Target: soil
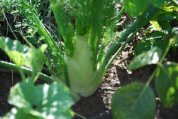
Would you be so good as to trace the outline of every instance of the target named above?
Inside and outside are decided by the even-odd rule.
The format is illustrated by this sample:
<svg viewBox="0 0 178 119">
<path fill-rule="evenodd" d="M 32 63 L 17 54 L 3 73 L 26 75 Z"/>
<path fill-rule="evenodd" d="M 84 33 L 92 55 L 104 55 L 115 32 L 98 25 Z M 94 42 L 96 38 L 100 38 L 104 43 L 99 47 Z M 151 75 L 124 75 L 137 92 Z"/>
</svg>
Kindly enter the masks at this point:
<svg viewBox="0 0 178 119">
<path fill-rule="evenodd" d="M 20 81 L 20 77 L 18 75 L 13 73 L 13 71 L 8 71 L 4 69 L 0 68 L 0 116 L 2 116 L 8 112 L 12 107 L 12 106 L 8 104 L 7 100 L 10 90 L 10 89 L 13 85 L 19 81 Z"/>
</svg>

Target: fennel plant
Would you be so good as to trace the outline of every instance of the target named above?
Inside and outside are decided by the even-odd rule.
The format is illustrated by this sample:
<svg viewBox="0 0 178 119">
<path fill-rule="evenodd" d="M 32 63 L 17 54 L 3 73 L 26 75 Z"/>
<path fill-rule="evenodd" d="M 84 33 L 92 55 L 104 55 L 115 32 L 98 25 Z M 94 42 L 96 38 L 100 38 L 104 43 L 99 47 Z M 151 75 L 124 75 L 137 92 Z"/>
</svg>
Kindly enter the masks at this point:
<svg viewBox="0 0 178 119">
<path fill-rule="evenodd" d="M 114 38 L 114 30 L 116 27 L 116 25 L 124 11 L 124 7 L 123 9 L 117 11 L 116 6 L 119 2 L 118 0 L 50 0 L 50 7 L 53 13 L 55 18 L 58 31 L 58 35 L 61 39 L 60 44 L 58 42 L 51 34 L 47 29 L 43 23 L 40 17 L 38 9 L 36 9 L 34 5 L 27 0 L 13 0 L 13 4 L 19 12 L 23 14 L 31 28 L 41 37 L 38 39 L 32 40 L 28 38 L 25 38 L 28 44 L 36 45 L 36 44 L 40 46 L 42 42 L 47 43 L 48 47 L 45 53 L 44 61 L 52 75 L 56 79 L 61 80 L 67 84 L 70 88 L 73 94 L 77 98 L 82 97 L 86 97 L 94 93 L 102 81 L 103 76 L 105 72 L 117 54 L 124 49 L 126 44 L 131 40 L 132 36 L 144 26 L 156 13 L 158 9 L 149 4 L 147 9 L 135 19 L 135 21 L 125 28 L 117 40 L 113 40 Z M 105 48 L 110 42 L 111 44 L 108 51 L 105 51 Z M 8 1 L 3 3 L 8 3 Z"/>
<path fill-rule="evenodd" d="M 176 84 L 177 78 L 178 64 L 173 62 L 167 62 L 165 65 L 163 61 L 172 45 L 177 45 L 178 39 L 176 33 L 176 31 L 169 27 L 163 30 L 159 25 L 159 22 L 165 22 L 165 18 L 171 20 L 178 18 L 174 12 L 177 11 L 177 2 L 165 0 L 143 0 L 123 0 L 123 8 L 117 11 L 116 4 L 120 1 L 114 0 L 50 0 L 50 7 L 54 16 L 56 21 L 56 25 L 58 30 L 58 39 L 50 33 L 42 20 L 36 5 L 32 1 L 24 0 L 2 0 L 3 11 L 7 9 L 14 8 L 23 15 L 30 28 L 33 32 L 29 35 L 24 37 L 25 40 L 30 47 L 23 45 L 16 41 L 13 41 L 7 38 L 0 37 L 0 47 L 11 59 L 15 64 L 0 61 L 0 66 L 18 70 L 24 80 L 11 88 L 10 96 L 8 100 L 10 104 L 16 106 L 3 118 L 20 118 L 24 117 L 33 118 L 67 118 L 71 119 L 74 115 L 70 108 L 73 103 L 69 90 L 63 84 L 61 80 L 68 86 L 76 99 L 89 96 L 95 91 L 101 82 L 104 74 L 118 53 L 124 50 L 126 44 L 132 40 L 132 36 L 150 21 L 151 26 L 157 30 L 163 32 L 161 36 L 157 37 L 159 34 L 155 35 L 154 33 L 149 36 L 150 34 L 137 45 L 135 51 L 136 56 L 131 62 L 128 68 L 132 70 L 151 64 L 156 64 L 157 66 L 155 70 L 145 85 L 141 83 L 132 83 L 117 90 L 112 99 L 112 114 L 114 119 L 147 119 L 154 118 L 154 114 L 156 109 L 156 104 L 154 92 L 149 86 L 152 81 L 155 77 L 156 89 L 161 100 L 166 107 L 171 107 L 177 104 L 177 95 L 178 89 Z M 127 12 L 134 20 L 120 33 L 119 38 L 115 41 L 114 31 L 116 24 L 124 12 Z M 41 85 L 34 85 L 34 84 L 38 77 L 54 83 Z M 42 63 L 45 63 L 52 76 L 48 76 L 40 72 L 42 68 Z M 110 44 L 109 49 L 105 52 L 105 47 Z M 47 50 L 45 45 L 41 45 L 44 43 L 48 45 Z M 27 79 L 25 73 L 30 74 Z M 36 44 L 40 48 L 35 48 Z M 165 17 L 157 18 L 163 15 Z M 32 100 L 32 98 L 36 98 L 37 100 Z M 45 56 L 42 55 L 45 51 Z M 147 49 L 148 46 L 152 48 Z"/>
</svg>

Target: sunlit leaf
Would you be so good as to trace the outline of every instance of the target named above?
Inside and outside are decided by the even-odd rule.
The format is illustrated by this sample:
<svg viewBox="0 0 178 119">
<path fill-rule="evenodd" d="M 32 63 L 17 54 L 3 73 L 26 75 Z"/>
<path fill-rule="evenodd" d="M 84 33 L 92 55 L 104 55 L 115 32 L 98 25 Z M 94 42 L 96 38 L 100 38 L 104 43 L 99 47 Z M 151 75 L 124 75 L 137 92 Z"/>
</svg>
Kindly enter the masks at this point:
<svg viewBox="0 0 178 119">
<path fill-rule="evenodd" d="M 26 46 L 21 44 L 19 41 L 15 41 L 11 40 L 8 38 L 6 38 L 0 37 L 0 49 L 4 50 L 6 52 L 13 62 L 20 66 L 22 65 L 27 66 L 31 66 L 29 65 L 30 61 L 29 63 L 29 58 L 28 53 L 30 49 L 28 49 L 30 48 Z"/>
<path fill-rule="evenodd" d="M 146 65 L 152 64 L 156 64 L 158 61 L 159 63 L 159 61 L 161 57 L 161 52 L 160 48 L 156 47 L 153 48 L 147 52 L 145 52 L 135 57 L 131 62 L 128 67 L 131 71 L 132 70 L 142 67 Z"/>
<path fill-rule="evenodd" d="M 156 75 L 156 88 L 159 96 L 161 100 L 166 107 L 171 107 L 175 105 L 176 104 L 178 104 L 178 64 L 170 63 L 168 64 L 162 65 L 158 71 Z"/>
<path fill-rule="evenodd" d="M 24 119 L 22 118 L 29 119 L 44 119 L 44 118 L 37 116 L 32 115 L 28 113 L 21 109 L 13 108 L 12 107 L 11 111 L 6 114 L 2 119 Z"/>
<path fill-rule="evenodd" d="M 148 7 L 149 5 L 149 0 L 123 0 L 123 4 L 126 11 L 126 12 L 130 13 L 128 14 L 134 17 L 135 16 L 139 16 L 143 14 Z"/>
<path fill-rule="evenodd" d="M 163 54 L 166 50 L 166 49 L 168 46 L 170 41 L 168 40 L 162 40 L 162 39 L 165 35 L 164 33 L 157 31 L 155 31 L 155 32 L 151 34 L 148 36 L 147 37 L 147 38 L 142 40 L 135 46 L 134 53 L 136 56 L 149 51 L 151 49 L 155 47 L 159 47 L 161 49 L 162 53 Z"/>
<path fill-rule="evenodd" d="M 150 22 L 152 25 L 154 29 L 154 30 L 161 31 L 162 29 L 158 22 L 156 21 L 150 21 Z"/>
<path fill-rule="evenodd" d="M 61 83 L 54 83 L 50 85 L 47 84 L 35 86 L 33 83 L 25 81 L 17 84 L 13 87 L 11 89 L 9 98 L 8 102 L 13 105 L 17 107 L 18 109 L 22 109 L 24 111 L 29 115 L 38 116 L 42 117 L 45 119 L 71 119 L 74 114 L 70 108 L 73 103 L 73 101 L 68 88 L 63 84 Z"/>
<path fill-rule="evenodd" d="M 72 118 L 74 114 L 70 108 L 73 104 L 73 100 L 71 96 L 68 88 L 63 85 L 65 84 L 59 83 L 54 83 L 51 85 L 45 84 L 37 87 L 42 90 L 42 100 L 40 104 L 38 109 L 42 114 L 42 115 L 46 117 L 46 119 L 52 118 L 53 119 L 70 119 Z"/>
<path fill-rule="evenodd" d="M 48 47 L 45 45 L 43 45 L 39 48 L 38 49 L 33 47 L 32 45 L 32 48 L 31 48 L 27 46 L 22 44 L 18 41 L 14 40 L 15 41 L 8 39 L 10 38 L 6 38 L 0 37 L 0 49 L 1 49 L 7 53 L 7 54 L 13 62 L 19 66 L 26 66 L 30 68 L 32 68 L 33 74 L 32 72 L 32 76 L 34 79 L 37 75 L 39 71 L 40 72 L 42 68 L 43 64 L 43 59 L 42 61 L 43 55 L 43 54 L 45 50 Z"/>
</svg>

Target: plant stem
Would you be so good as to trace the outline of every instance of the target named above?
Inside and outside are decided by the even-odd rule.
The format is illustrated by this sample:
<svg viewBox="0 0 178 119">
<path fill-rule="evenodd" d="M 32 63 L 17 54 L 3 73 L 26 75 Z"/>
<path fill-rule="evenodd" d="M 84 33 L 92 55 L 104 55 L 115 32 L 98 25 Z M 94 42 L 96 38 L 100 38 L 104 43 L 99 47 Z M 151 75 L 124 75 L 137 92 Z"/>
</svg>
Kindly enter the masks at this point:
<svg viewBox="0 0 178 119">
<path fill-rule="evenodd" d="M 72 56 L 74 48 L 73 42 L 73 38 L 72 38 L 74 34 L 72 33 L 74 32 L 73 29 L 72 24 L 67 20 L 66 15 L 64 11 L 64 9 L 62 3 L 63 2 L 59 2 L 55 0 L 50 0 L 51 4 L 50 2 L 50 6 L 54 14 L 54 18 L 55 17 L 58 30 L 58 35 L 63 37 L 65 46 L 65 52 L 67 55 L 68 56 Z"/>
<path fill-rule="evenodd" d="M 53 70 L 49 72 L 51 72 L 55 71 L 58 78 L 60 73 L 61 72 L 58 72 L 59 67 L 61 68 L 63 66 L 64 62 L 62 50 L 60 46 L 57 43 L 51 34 L 46 28 L 43 23 L 40 19 L 38 10 L 34 9 L 34 6 L 27 0 L 25 0 L 19 3 L 19 10 L 23 13 L 27 20 L 29 20 L 30 24 L 35 28 L 37 28 L 37 31 L 40 37 L 44 39 L 42 39 L 48 46 L 48 47 L 45 54 L 49 53 L 48 54 L 50 55 L 45 55 L 48 57 L 44 59 L 45 64 L 50 68 L 48 69 L 52 69 Z M 35 42 L 38 44 L 38 41 Z M 30 11 L 32 12 L 27 12 Z M 40 46 L 40 43 L 39 44 Z M 56 65 L 53 65 L 54 64 Z"/>
<path fill-rule="evenodd" d="M 121 46 L 123 41 L 127 39 L 130 34 L 135 33 L 141 29 L 142 27 L 148 23 L 150 19 L 154 17 L 158 10 L 158 9 L 154 7 L 150 7 L 152 8 L 149 8 L 147 12 L 144 12 L 146 13 L 136 19 L 134 23 L 133 23 L 124 30 L 119 38 L 115 43 L 111 44 L 110 48 L 109 49 L 106 53 L 103 60 L 102 64 L 105 66 L 106 66 L 110 59 L 118 50 Z"/>
<path fill-rule="evenodd" d="M 105 42 L 104 44 L 102 43 L 101 42 L 101 47 L 99 53 L 98 51 L 98 55 L 97 62 L 100 62 L 102 58 L 104 50 L 104 49 L 106 46 Z M 118 23 L 124 13 L 124 7 L 122 7 L 118 14 L 117 18 L 115 19 L 119 19 L 117 21 Z M 112 24 L 117 24 L 115 22 Z M 116 26 L 114 25 L 113 25 L 114 27 Z M 98 43 L 99 45 L 99 42 Z M 106 67 L 106 69 L 107 69 L 107 68 Z"/>
<path fill-rule="evenodd" d="M 173 41 L 172 38 L 169 42 L 168 46 L 165 51 L 162 57 L 158 63 L 157 64 L 156 68 L 148 80 L 146 84 L 148 86 L 156 74 L 156 73 L 159 69 L 159 68 L 161 65 L 169 50 Z"/>
<path fill-rule="evenodd" d="M 122 45 L 118 50 L 112 57 L 107 64 L 105 68 L 107 70 L 117 56 L 121 51 L 123 51 L 127 43 L 129 43 L 132 39 L 134 35 L 133 34 L 135 33 L 131 34 L 130 36 L 126 41 L 122 43 Z"/>
<path fill-rule="evenodd" d="M 88 119 L 83 116 L 75 112 L 75 115 L 80 118 L 83 119 Z"/>
<path fill-rule="evenodd" d="M 48 45 L 48 50 L 49 48 L 51 52 L 54 53 L 55 53 L 55 56 L 56 54 L 58 58 L 63 59 L 61 55 L 60 56 L 61 50 L 57 45 L 57 43 L 55 43 L 55 41 L 50 34 L 45 28 L 45 27 L 42 23 L 38 18 L 39 17 L 35 16 L 36 19 L 35 19 L 37 23 L 39 30 L 38 28 L 38 32 L 40 35 L 45 37 L 44 40 L 47 45 Z"/>
<path fill-rule="evenodd" d="M 152 74 L 149 78 L 145 86 L 142 91 L 139 95 L 139 98 L 142 97 L 142 96 L 146 90 L 149 86 L 152 80 L 156 74 L 159 69 L 159 66 L 161 66 L 163 61 L 167 54 L 171 46 L 173 40 L 171 39 L 169 42 L 168 46 L 165 51 L 162 57 L 158 63 L 157 64 L 156 68 Z"/>
<path fill-rule="evenodd" d="M 70 82 L 68 74 L 67 65 L 65 65 L 64 68 L 65 81 L 65 83 L 70 89 Z"/>
<path fill-rule="evenodd" d="M 3 61 L 0 61 L 0 66 L 5 68 L 14 70 L 18 71 L 19 69 L 25 73 L 27 74 L 31 74 L 32 72 L 33 71 L 29 68 L 22 66 L 20 66 L 20 67 L 15 64 Z M 39 74 L 39 78 L 49 83 L 53 82 L 52 81 L 52 78 L 49 76 L 45 74 L 41 73 Z"/>
<path fill-rule="evenodd" d="M 119 12 L 118 16 L 118 20 L 120 20 L 125 11 L 124 9 L 124 5 Z"/>
</svg>

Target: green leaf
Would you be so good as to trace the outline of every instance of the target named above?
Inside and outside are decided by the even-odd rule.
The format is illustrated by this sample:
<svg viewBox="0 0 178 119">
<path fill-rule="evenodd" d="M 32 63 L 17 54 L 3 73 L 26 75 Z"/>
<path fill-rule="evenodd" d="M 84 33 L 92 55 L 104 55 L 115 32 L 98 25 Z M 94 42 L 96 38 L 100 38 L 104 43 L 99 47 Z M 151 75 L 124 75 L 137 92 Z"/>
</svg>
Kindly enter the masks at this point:
<svg viewBox="0 0 178 119">
<path fill-rule="evenodd" d="M 155 6 L 160 8 L 163 4 L 165 1 L 166 0 L 151 0 L 152 4 Z"/>
<path fill-rule="evenodd" d="M 147 38 L 140 41 L 136 46 L 134 50 L 134 53 L 136 56 L 141 54 L 142 53 L 147 52 L 151 49 L 155 47 L 159 47 L 161 49 L 162 53 L 163 54 L 166 50 L 167 46 L 168 47 L 170 40 L 162 40 L 162 38 L 166 35 L 161 32 L 157 31 L 155 31 L 155 32 L 151 34 L 148 36 L 147 37 Z"/>
<path fill-rule="evenodd" d="M 29 53 L 31 59 L 30 63 L 32 68 L 33 74 L 32 75 L 32 79 L 36 78 L 36 80 L 39 72 L 40 74 L 40 72 L 43 67 L 43 60 L 42 59 L 44 55 L 44 51 L 46 50 L 47 46 L 48 45 L 43 45 L 38 49 L 37 49 L 33 47 L 31 49 Z"/>
<path fill-rule="evenodd" d="M 140 83 L 132 83 L 117 90 L 112 99 L 112 111 L 113 119 L 152 119 L 154 118 L 154 114 L 156 109 L 156 105 L 155 98 L 154 94 L 151 88 Z"/>
<path fill-rule="evenodd" d="M 114 31 L 115 26 L 116 28 L 116 24 L 118 21 L 118 14 L 116 8 L 115 10 L 115 5 L 121 0 L 84 0 L 67 0 L 61 1 L 52 0 L 51 3 L 51 7 L 53 11 L 59 30 L 61 33 L 64 39 L 64 43 L 67 49 L 71 52 L 70 55 L 69 55 L 68 51 L 67 54 L 69 56 L 72 56 L 73 51 L 75 42 L 76 42 L 74 38 L 77 36 L 86 36 L 86 39 L 83 40 L 87 40 L 90 45 L 90 46 L 94 53 L 98 52 L 99 41 L 103 36 L 105 33 L 109 35 L 110 33 L 107 31 Z M 94 54 L 93 59 L 97 60 L 96 59 L 96 54 Z M 111 39 L 107 39 L 108 41 Z M 71 37 L 66 37 L 69 36 Z"/>
<path fill-rule="evenodd" d="M 178 36 L 176 36 L 172 39 L 173 40 L 172 45 L 172 46 L 176 48 L 177 46 L 178 48 Z"/>
<path fill-rule="evenodd" d="M 170 108 L 171 107 L 175 105 L 176 104 L 178 104 L 178 64 L 170 63 L 168 64 L 162 65 L 158 71 L 156 75 L 156 81 L 155 79 L 156 84 L 156 88 L 159 96 L 164 105 L 165 106 Z"/>
<path fill-rule="evenodd" d="M 162 29 L 158 22 L 159 21 L 150 21 L 150 22 L 152 25 L 153 29 L 157 31 L 161 31 Z"/>
<path fill-rule="evenodd" d="M 29 63 L 29 58 L 28 53 L 30 49 L 28 49 L 30 48 L 26 46 L 21 44 L 19 41 L 15 41 L 11 40 L 8 38 L 6 38 L 0 37 L 0 49 L 1 49 L 6 52 L 13 62 L 17 64 L 19 66 L 23 65 L 26 66 L 30 66 Z"/>
<path fill-rule="evenodd" d="M 16 65 L 21 66 L 26 66 L 31 67 L 30 64 L 29 60 L 30 61 L 28 54 L 23 54 L 17 51 L 13 50 L 7 50 L 5 51 L 10 58 Z"/>
<path fill-rule="evenodd" d="M 147 52 L 145 52 L 135 57 L 131 62 L 128 67 L 130 70 L 134 70 L 142 67 L 146 65 L 152 64 L 156 64 L 158 61 L 159 63 L 159 61 L 161 57 L 161 52 L 160 48 L 156 47 L 153 48 Z"/>
<path fill-rule="evenodd" d="M 29 119 L 44 119 L 42 117 L 38 117 L 30 114 L 26 112 L 23 111 L 25 110 L 14 108 L 12 108 L 11 111 L 6 114 L 2 119 L 24 119 L 22 118 Z"/>
<path fill-rule="evenodd" d="M 150 3 L 149 0 L 123 0 L 123 4 L 126 11 L 127 12 L 129 12 L 127 13 L 133 17 L 138 16 L 139 16 L 143 14 L 150 4 L 148 3 Z"/>
<path fill-rule="evenodd" d="M 134 49 L 134 55 L 136 56 L 141 54 L 150 50 L 153 45 L 152 46 L 153 42 L 152 44 L 151 40 L 146 40 L 145 39 L 141 40 L 138 44 L 137 43 Z"/>
<path fill-rule="evenodd" d="M 42 100 L 39 106 L 38 108 L 37 106 L 38 111 L 41 112 L 44 117 L 46 117 L 46 119 L 52 118 L 55 119 L 70 119 L 72 118 L 74 114 L 70 108 L 73 104 L 73 100 L 70 94 L 70 92 L 68 88 L 63 84 L 58 82 L 59 83 L 54 83 L 50 85 L 46 84 L 39 86 L 38 85 L 38 89 L 42 91 Z"/>
<path fill-rule="evenodd" d="M 1 49 L 6 52 L 12 61 L 19 66 L 26 66 L 30 68 L 32 68 L 33 73 L 32 74 L 32 79 L 35 80 L 33 79 L 37 78 L 38 74 L 41 70 L 43 65 L 42 58 L 43 58 L 43 54 L 45 50 L 47 47 L 46 45 L 42 45 L 41 47 L 37 49 L 32 46 L 32 48 L 30 48 L 27 46 L 22 44 L 18 41 L 14 40 L 16 41 L 11 40 L 8 38 L 6 38 L 0 37 L 0 49 Z"/>
<path fill-rule="evenodd" d="M 71 97 L 69 89 L 62 83 L 54 83 L 50 85 L 47 84 L 35 86 L 34 84 L 30 82 L 25 81 L 15 85 L 15 86 L 11 88 L 10 95 L 8 101 L 11 104 L 15 106 L 19 109 L 21 109 L 29 115 L 38 116 L 38 117 L 42 117 L 45 119 L 53 118 L 54 119 L 59 119 L 57 118 L 64 119 L 68 119 L 72 118 L 74 114 L 73 113 L 70 108 L 73 103 L 72 97 Z"/>
<path fill-rule="evenodd" d="M 8 100 L 9 103 L 19 108 L 22 108 L 28 111 L 31 110 L 33 105 L 37 105 L 42 99 L 41 100 L 42 94 L 33 83 L 25 81 L 24 82 L 18 83 L 14 86 L 11 88 L 10 93 Z"/>
</svg>

